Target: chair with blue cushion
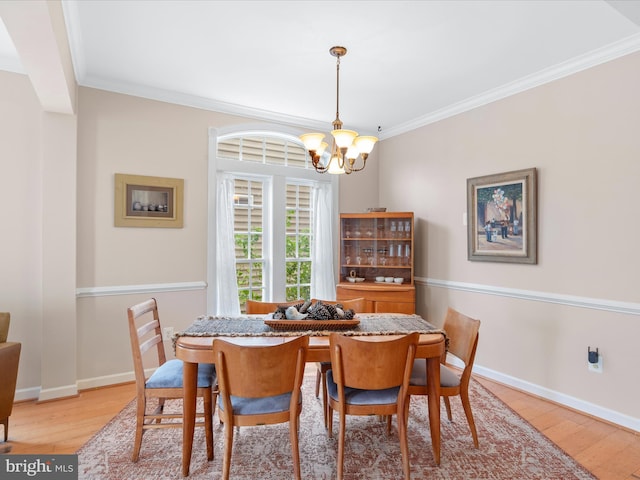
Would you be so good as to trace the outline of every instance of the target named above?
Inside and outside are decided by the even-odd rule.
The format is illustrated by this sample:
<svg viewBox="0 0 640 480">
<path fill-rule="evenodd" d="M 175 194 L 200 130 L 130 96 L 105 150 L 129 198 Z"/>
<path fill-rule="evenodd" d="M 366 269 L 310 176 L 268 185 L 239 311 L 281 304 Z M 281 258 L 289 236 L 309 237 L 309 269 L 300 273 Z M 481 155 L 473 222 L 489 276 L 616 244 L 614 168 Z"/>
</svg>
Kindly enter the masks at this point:
<svg viewBox="0 0 640 480">
<path fill-rule="evenodd" d="M 331 362 L 316 362 L 317 370 L 316 375 L 315 394 L 316 398 L 319 397 L 320 387 L 322 384 L 323 417 L 326 428 L 328 424 L 328 407 L 326 385 L 326 373 L 331 367 Z M 330 301 L 311 299 L 312 303 L 319 301 L 325 304 L 330 304 L 335 305 L 340 304 L 343 309 L 353 309 L 356 314 L 364 312 L 366 307 L 366 299 L 362 297 L 339 301 Z"/>
<path fill-rule="evenodd" d="M 127 309 L 136 383 L 137 399 L 136 430 L 132 457 L 132 461 L 137 462 L 139 457 L 144 432 L 149 429 L 182 428 L 182 410 L 174 414 L 164 413 L 165 401 L 169 399 L 183 399 L 183 361 L 176 359 L 167 361 L 163 342 L 156 298 L 152 298 Z M 216 374 L 213 364 L 200 364 L 198 367 L 197 396 L 203 399 L 204 411 L 197 414 L 196 426 L 204 426 L 207 446 L 207 459 L 213 460 L 213 439 L 212 418 L 216 401 Z M 148 412 L 150 399 L 157 399 L 157 405 L 154 411 Z M 146 369 L 157 367 L 150 377 L 146 377 Z"/>
<path fill-rule="evenodd" d="M 452 368 L 446 364 L 446 357 L 440 364 L 440 395 L 444 401 L 449 421 L 452 421 L 452 417 L 449 397 L 459 395 L 473 439 L 474 446 L 478 449 L 479 443 L 476 428 L 470 404 L 468 391 L 476 350 L 478 345 L 480 321 L 467 316 L 449 307 L 443 327 L 448 339 L 448 353 L 456 357 L 464 363 L 462 371 Z M 408 395 L 428 395 L 426 383 L 426 359 L 416 359 L 413 366 Z"/>
<path fill-rule="evenodd" d="M 213 340 L 213 350 L 219 385 L 219 416 L 224 424 L 225 440 L 222 479 L 229 479 L 233 442 L 234 426 L 254 426 L 289 422 L 290 438 L 295 479 L 300 479 L 300 462 L 298 444 L 299 416 L 301 412 L 302 402 L 301 387 L 303 379 L 307 349 L 309 340 L 306 335 L 269 346 L 248 346 L 238 345 L 219 339 Z"/>
<path fill-rule="evenodd" d="M 340 420 L 337 466 L 337 480 L 343 480 L 343 470 L 346 415 L 379 415 L 386 416 L 397 415 L 398 432 L 400 443 L 404 476 L 406 480 L 410 479 L 410 469 L 406 422 L 405 418 L 408 385 L 419 337 L 419 333 L 413 333 L 390 340 L 373 339 L 368 337 L 357 338 L 330 333 L 330 352 L 332 368 L 327 372 L 328 412 L 328 421 L 329 435 L 332 435 L 332 418 L 334 410 L 338 411 Z"/>
</svg>

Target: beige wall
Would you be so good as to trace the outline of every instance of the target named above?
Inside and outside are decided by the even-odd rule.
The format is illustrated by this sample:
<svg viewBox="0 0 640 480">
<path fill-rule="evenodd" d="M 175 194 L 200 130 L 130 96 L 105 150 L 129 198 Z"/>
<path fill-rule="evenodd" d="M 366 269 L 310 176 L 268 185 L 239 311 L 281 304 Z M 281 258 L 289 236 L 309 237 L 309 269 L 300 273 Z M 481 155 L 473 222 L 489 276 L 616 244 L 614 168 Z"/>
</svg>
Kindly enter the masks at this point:
<svg viewBox="0 0 640 480">
<path fill-rule="evenodd" d="M 128 287 L 150 285 L 181 285 L 185 283 L 207 282 L 207 216 L 208 128 L 247 123 L 246 119 L 82 87 L 79 92 L 78 132 L 78 287 L 84 289 L 117 288 L 119 295 L 90 295 L 78 299 L 78 346 L 79 354 L 78 377 L 81 387 L 130 379 L 132 367 L 126 313 L 126 307 L 152 295 L 158 298 L 162 324 L 179 330 L 186 328 L 195 317 L 206 312 L 206 292 L 203 288 L 183 291 L 156 292 L 152 286 L 143 294 L 135 293 Z M 167 228 L 114 228 L 114 173 L 167 177 L 184 179 L 184 227 L 179 229 Z"/>
<path fill-rule="evenodd" d="M 552 398 L 593 404 L 598 407 L 633 417 L 637 429 L 640 416 L 640 383 L 633 381 L 640 359 L 637 341 L 640 336 L 639 252 L 637 238 L 640 233 L 635 195 L 640 174 L 640 92 L 640 54 L 635 54 L 381 142 L 380 149 L 380 202 L 393 209 L 414 211 L 417 221 L 416 274 L 420 283 L 418 293 L 419 312 L 440 323 L 448 304 L 482 320 L 481 337 L 476 363 L 486 373 Z M 466 210 L 466 178 L 537 167 L 539 187 L 538 265 L 525 265 L 467 261 L 467 245 L 463 214 Z M 598 347 L 603 355 L 603 374 L 589 373 L 586 363 L 588 346 Z M 615 312 L 625 302 L 632 314 Z M 588 308 L 572 305 L 586 303 Z"/>
<path fill-rule="evenodd" d="M 482 373 L 640 429 L 637 402 L 640 387 L 631 383 L 639 359 L 635 342 L 639 335 L 637 227 L 632 196 L 638 175 L 640 146 L 636 136 L 640 98 L 635 89 L 640 71 L 640 55 L 633 55 L 379 143 L 366 171 L 340 180 L 340 212 L 359 212 L 372 205 L 416 213 L 418 311 L 438 323 L 449 304 L 483 320 L 477 366 Z M 66 346 L 76 352 L 69 364 L 52 362 L 48 369 L 58 369 L 76 376 L 79 387 L 112 383 L 132 377 L 125 308 L 151 293 L 127 290 L 126 286 L 155 284 L 168 285 L 206 281 L 208 128 L 247 123 L 247 119 L 85 88 L 79 89 L 77 127 L 77 232 L 66 239 L 76 246 L 76 282 L 79 289 L 115 287 L 119 294 L 77 297 L 76 318 L 51 321 L 43 310 L 43 251 L 50 256 L 52 245 L 43 245 L 43 229 L 52 227 L 43 218 L 43 177 L 51 168 L 41 151 L 47 144 L 43 136 L 43 115 L 26 76 L 0 73 L 1 126 L 0 165 L 3 183 L 3 242 L 0 257 L 3 270 L 0 309 L 13 312 L 12 339 L 25 342 L 18 387 L 24 399 L 43 385 L 41 364 L 45 332 L 59 321 L 66 330 L 75 323 L 76 340 Z M 539 168 L 539 264 L 534 266 L 467 262 L 466 231 L 461 219 L 466 207 L 466 178 L 529 167 Z M 113 228 L 113 176 L 115 172 L 183 178 L 185 182 L 185 225 L 183 229 Z M 206 308 L 206 290 L 171 291 L 157 291 L 164 323 L 181 329 Z M 587 372 L 586 346 L 599 347 L 604 357 L 604 374 Z M 627 315 L 613 311 L 620 303 L 630 306 Z M 581 300 L 600 309 L 574 306 Z"/>
<path fill-rule="evenodd" d="M 43 217 L 41 144 L 43 140 L 42 127 L 42 111 L 27 77 L 0 71 L 0 180 L 0 205 L 1 244 L 0 253 L 0 310 L 11 312 L 10 340 L 23 342 L 20 364 L 19 388 L 39 386 L 41 373 L 40 354 L 42 345 Z M 25 342 L 28 335 L 33 340 Z"/>
</svg>

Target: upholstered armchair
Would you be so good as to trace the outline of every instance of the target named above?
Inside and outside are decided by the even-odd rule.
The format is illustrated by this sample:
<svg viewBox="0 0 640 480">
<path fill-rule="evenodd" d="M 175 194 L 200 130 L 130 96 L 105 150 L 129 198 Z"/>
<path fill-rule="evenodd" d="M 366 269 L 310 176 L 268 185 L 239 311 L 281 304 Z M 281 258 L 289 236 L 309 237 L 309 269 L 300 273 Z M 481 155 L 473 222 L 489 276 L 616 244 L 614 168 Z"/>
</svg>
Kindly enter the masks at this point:
<svg viewBox="0 0 640 480">
<path fill-rule="evenodd" d="M 6 442 L 8 438 L 8 420 L 12 410 L 16 386 L 20 353 L 21 351 L 21 343 L 15 342 L 7 342 L 8 333 L 10 321 L 10 314 L 6 312 L 0 312 L 0 423 L 4 425 L 4 441 Z"/>
</svg>

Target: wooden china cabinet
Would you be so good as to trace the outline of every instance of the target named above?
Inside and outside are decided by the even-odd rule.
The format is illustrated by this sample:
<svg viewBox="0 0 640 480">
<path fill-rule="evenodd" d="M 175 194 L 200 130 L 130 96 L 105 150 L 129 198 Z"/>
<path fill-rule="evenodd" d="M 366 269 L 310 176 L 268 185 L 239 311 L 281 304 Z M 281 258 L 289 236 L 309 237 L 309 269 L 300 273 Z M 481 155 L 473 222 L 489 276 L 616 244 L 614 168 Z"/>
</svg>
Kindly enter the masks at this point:
<svg viewBox="0 0 640 480">
<path fill-rule="evenodd" d="M 380 312 L 415 313 L 414 256 L 414 216 L 412 212 L 372 212 L 363 214 L 347 213 L 340 215 L 340 280 L 336 289 L 337 301 L 362 297 L 366 299 L 366 312 Z"/>
</svg>

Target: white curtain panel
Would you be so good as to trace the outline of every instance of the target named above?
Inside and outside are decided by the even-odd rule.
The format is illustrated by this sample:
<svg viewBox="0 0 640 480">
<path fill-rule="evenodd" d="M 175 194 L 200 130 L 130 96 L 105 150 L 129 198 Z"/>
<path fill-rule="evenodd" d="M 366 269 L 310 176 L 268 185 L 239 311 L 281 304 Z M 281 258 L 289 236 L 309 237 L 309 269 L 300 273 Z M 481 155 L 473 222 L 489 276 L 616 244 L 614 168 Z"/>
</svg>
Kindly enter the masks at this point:
<svg viewBox="0 0 640 480">
<path fill-rule="evenodd" d="M 234 179 L 230 174 L 218 173 L 217 178 L 216 227 L 216 276 L 215 280 L 216 296 L 216 302 L 215 311 L 216 315 L 226 315 L 235 316 L 240 315 L 240 308 L 236 278 L 235 256 L 234 221 L 234 207 L 233 203 L 234 189 Z"/>
<path fill-rule="evenodd" d="M 332 186 L 327 183 L 318 183 L 313 189 L 314 237 L 311 247 L 311 297 L 328 300 L 335 300 L 335 282 L 333 268 L 333 241 L 332 214 L 333 210 L 332 199 Z"/>
</svg>

